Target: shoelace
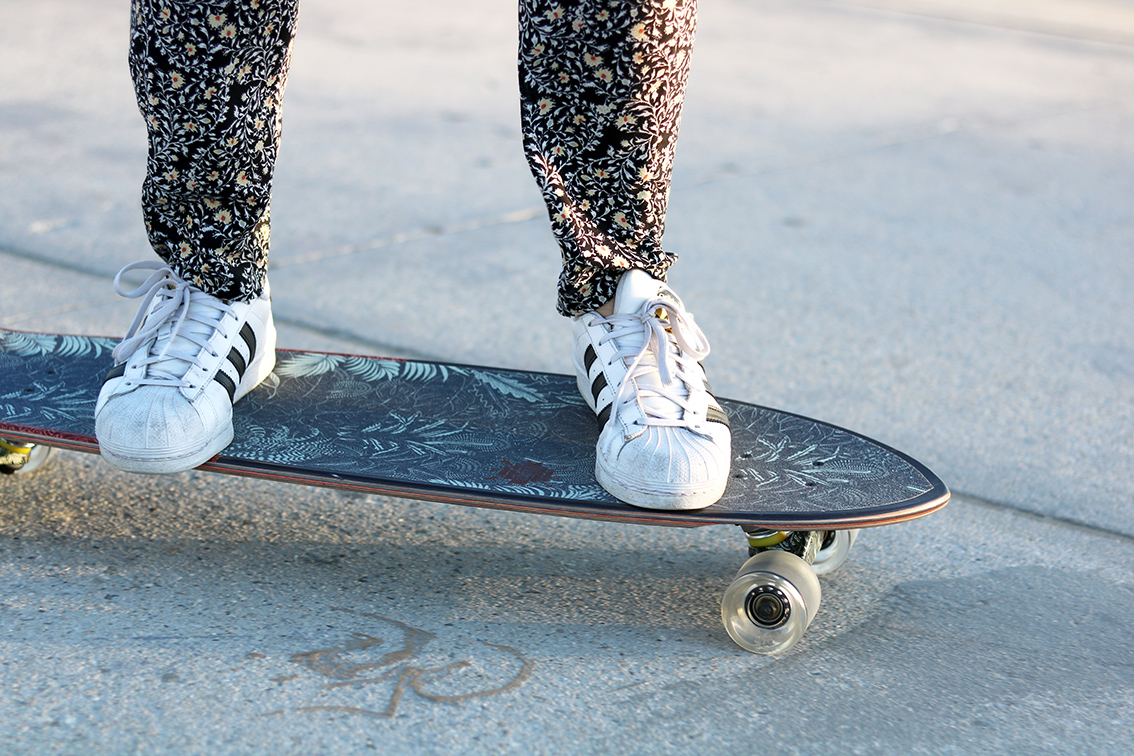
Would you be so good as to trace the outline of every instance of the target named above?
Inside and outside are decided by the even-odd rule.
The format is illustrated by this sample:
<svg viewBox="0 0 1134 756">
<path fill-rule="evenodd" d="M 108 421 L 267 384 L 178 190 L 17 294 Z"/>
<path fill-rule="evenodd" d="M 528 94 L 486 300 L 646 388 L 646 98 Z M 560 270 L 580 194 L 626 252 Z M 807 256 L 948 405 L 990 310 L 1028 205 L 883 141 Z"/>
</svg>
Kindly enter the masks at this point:
<svg viewBox="0 0 1134 756">
<path fill-rule="evenodd" d="M 192 287 L 167 266 L 155 261 L 141 261 L 126 266 L 114 278 L 115 291 L 122 297 L 143 300 L 125 338 L 113 351 L 112 356 L 118 364 L 124 361 L 149 342 L 149 352 L 143 363 L 146 367 L 145 377 L 131 382 L 146 385 L 192 387 L 185 376 L 203 351 L 216 358 L 217 354 L 207 341 L 230 310 L 221 300 Z M 121 284 L 122 275 L 135 270 L 153 270 L 146 281 L 133 291 L 126 291 Z M 159 302 L 147 319 L 147 312 L 155 298 Z M 163 348 L 154 352 L 159 342 Z"/>
<path fill-rule="evenodd" d="M 693 368 L 710 353 L 708 340 L 689 314 L 669 300 L 660 298 L 651 301 L 637 314 L 615 314 L 603 320 L 611 328 L 598 342 L 616 341 L 619 359 L 631 359 L 626 375 L 615 398 L 615 404 L 620 406 L 633 399 L 626 396 L 631 381 L 647 377 L 656 369 L 661 379 L 660 386 L 649 380 L 637 382 L 638 392 L 647 400 L 640 403 L 649 416 L 649 425 L 693 428 L 699 423 L 688 400 L 696 372 Z M 683 410 L 678 417 L 666 417 L 651 411 L 649 397 L 657 397 L 673 403 Z M 641 338 L 641 346 L 636 345 L 636 337 Z"/>
</svg>

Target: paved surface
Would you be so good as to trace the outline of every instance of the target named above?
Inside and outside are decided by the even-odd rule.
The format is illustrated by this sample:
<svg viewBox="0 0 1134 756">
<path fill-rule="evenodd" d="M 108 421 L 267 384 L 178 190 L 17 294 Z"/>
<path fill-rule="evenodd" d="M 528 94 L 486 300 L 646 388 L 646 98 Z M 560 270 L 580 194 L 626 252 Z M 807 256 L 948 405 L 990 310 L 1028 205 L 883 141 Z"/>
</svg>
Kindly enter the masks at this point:
<svg viewBox="0 0 1134 756">
<path fill-rule="evenodd" d="M 705 0 L 666 241 L 683 259 L 671 278 L 715 343 L 709 366 L 720 393 L 825 418 L 887 441 L 931 465 L 958 492 L 953 506 L 925 521 L 863 532 L 846 567 L 824 581 L 823 609 L 796 652 L 775 661 L 739 651 L 719 627 L 718 598 L 742 559 L 741 537 L 728 528 L 675 531 L 526 517 L 192 474 L 153 479 L 117 473 L 93 458 L 63 453 L 43 474 L 0 481 L 0 751 L 7 753 L 739 753 L 758 747 L 785 753 L 1129 754 L 1134 747 L 1134 268 L 1134 7 L 1128 0 Z M 566 371 L 567 326 L 551 311 L 557 256 L 518 145 L 511 2 L 405 4 L 323 0 L 305 6 L 288 97 L 275 200 L 273 291 L 283 344 Z M 121 334 L 134 312 L 110 290 L 113 273 L 147 253 L 136 205 L 146 146 L 125 65 L 126 3 L 103 0 L 0 0 L 0 327 Z"/>
</svg>

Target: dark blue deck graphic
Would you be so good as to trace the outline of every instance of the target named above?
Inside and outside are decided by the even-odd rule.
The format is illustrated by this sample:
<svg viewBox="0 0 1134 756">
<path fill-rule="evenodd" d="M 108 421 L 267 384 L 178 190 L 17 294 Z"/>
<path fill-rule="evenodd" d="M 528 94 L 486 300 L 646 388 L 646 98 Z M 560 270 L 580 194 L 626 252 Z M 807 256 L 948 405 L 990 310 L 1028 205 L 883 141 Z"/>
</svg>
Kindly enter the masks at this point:
<svg viewBox="0 0 1134 756">
<path fill-rule="evenodd" d="M 280 351 L 275 373 L 236 406 L 234 443 L 209 467 L 329 485 L 465 503 L 613 519 L 674 521 L 674 513 L 652 513 L 619 503 L 593 481 L 597 421 L 578 395 L 572 376 L 358 356 Z M 688 523 L 815 520 L 818 512 L 827 520 L 884 519 L 920 509 L 931 511 L 949 495 L 943 484 L 919 463 L 870 439 L 821 422 L 748 404 L 724 400 L 733 430 L 733 478 L 722 500 L 707 510 L 675 517 Z M 30 439 L 29 428 L 51 432 L 40 437 L 66 441 L 58 445 L 89 449 L 93 444 L 93 409 L 115 342 L 107 339 L 0 331 L 0 427 Z"/>
</svg>

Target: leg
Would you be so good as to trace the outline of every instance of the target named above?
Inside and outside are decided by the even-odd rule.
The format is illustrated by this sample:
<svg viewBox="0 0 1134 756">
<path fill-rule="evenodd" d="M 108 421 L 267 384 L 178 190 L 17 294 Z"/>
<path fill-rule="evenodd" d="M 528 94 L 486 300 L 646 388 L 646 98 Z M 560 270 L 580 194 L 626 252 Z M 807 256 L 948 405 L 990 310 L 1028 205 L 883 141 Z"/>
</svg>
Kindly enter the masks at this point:
<svg viewBox="0 0 1134 756">
<path fill-rule="evenodd" d="M 727 417 L 710 393 L 700 361 L 709 353 L 706 339 L 676 295 L 662 282 L 674 259 L 661 245 L 677 129 L 684 95 L 695 23 L 695 0 L 521 0 L 520 81 L 524 144 L 529 163 L 544 195 L 563 257 L 558 308 L 574 318 L 575 342 L 573 354 L 580 392 L 602 424 L 596 452 L 596 478 L 611 494 L 634 505 L 662 509 L 690 509 L 708 506 L 720 497 L 727 482 L 731 452 Z"/>
<path fill-rule="evenodd" d="M 525 0 L 521 3 L 520 78 L 522 122 L 526 155 L 549 208 L 553 230 L 562 250 L 564 265 L 560 280 L 559 310 L 572 316 L 594 309 L 613 297 L 620 275 L 631 269 L 643 269 L 661 281 L 676 257 L 663 251 L 661 244 L 677 133 L 695 27 L 695 0 Z"/>
<path fill-rule="evenodd" d="M 131 20 L 130 65 L 140 109 L 146 121 L 149 138 L 149 154 L 142 196 L 143 213 L 152 247 L 180 277 L 209 293 L 227 300 L 249 300 L 260 294 L 267 265 L 270 224 L 270 191 L 281 127 L 281 104 L 298 10 L 298 0 L 182 2 L 135 0 Z"/>
<path fill-rule="evenodd" d="M 298 0 L 250 0 L 246 2 L 164 2 L 134 0 L 131 23 L 130 65 L 149 136 L 149 156 L 142 196 L 143 212 L 152 246 L 165 263 L 138 262 L 122 270 L 147 269 L 153 273 L 139 289 L 126 293 L 116 277 L 118 293 L 144 300 L 125 340 L 114 349 L 115 366 L 108 374 L 96 406 L 96 433 L 104 459 L 123 470 L 157 473 L 174 472 L 200 465 L 232 441 L 232 405 L 260 382 L 274 367 L 275 334 L 265 273 L 268 253 L 270 188 L 280 130 L 280 105 L 298 7 Z"/>
</svg>

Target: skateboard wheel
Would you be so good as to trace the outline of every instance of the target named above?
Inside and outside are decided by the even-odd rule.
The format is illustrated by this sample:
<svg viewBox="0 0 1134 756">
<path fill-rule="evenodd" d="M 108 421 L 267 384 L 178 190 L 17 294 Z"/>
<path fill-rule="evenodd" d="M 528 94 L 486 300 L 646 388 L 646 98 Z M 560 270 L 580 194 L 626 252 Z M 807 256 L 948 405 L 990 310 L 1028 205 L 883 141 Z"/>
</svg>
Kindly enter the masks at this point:
<svg viewBox="0 0 1134 756">
<path fill-rule="evenodd" d="M 851 548 L 857 537 L 858 529 L 848 530 L 829 531 L 826 536 L 812 566 L 817 575 L 822 576 L 831 574 L 841 566 L 848 556 Z"/>
<path fill-rule="evenodd" d="M 785 652 L 797 643 L 813 619 L 820 605 L 821 589 L 814 570 L 802 558 L 784 551 L 774 550 L 759 553 L 746 561 L 725 593 L 722 602 L 722 620 L 731 638 L 744 649 L 759 654 L 777 654 Z"/>
</svg>

